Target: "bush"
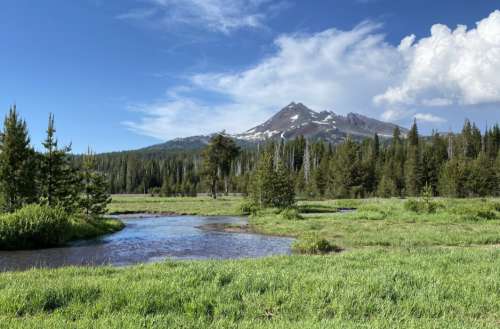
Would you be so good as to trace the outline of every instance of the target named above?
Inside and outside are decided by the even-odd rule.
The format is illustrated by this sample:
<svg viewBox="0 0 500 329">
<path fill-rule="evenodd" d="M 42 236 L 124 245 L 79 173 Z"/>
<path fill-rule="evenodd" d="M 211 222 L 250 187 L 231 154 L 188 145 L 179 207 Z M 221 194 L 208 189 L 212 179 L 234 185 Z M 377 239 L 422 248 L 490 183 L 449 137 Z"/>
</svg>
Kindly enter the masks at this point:
<svg viewBox="0 0 500 329">
<path fill-rule="evenodd" d="M 295 241 L 292 246 L 293 251 L 298 253 L 305 254 L 325 254 L 331 252 L 338 251 L 342 250 L 339 247 L 332 244 L 327 240 L 321 237 L 317 234 L 309 234 L 302 237 Z"/>
<path fill-rule="evenodd" d="M 280 213 L 281 218 L 287 220 L 299 220 L 303 219 L 298 209 L 293 207 L 289 207 L 282 210 Z"/>
<path fill-rule="evenodd" d="M 71 229 L 68 215 L 61 207 L 51 208 L 47 206 L 35 205 L 29 205 L 13 213 L 0 216 L 0 249 L 8 250 L 19 249 L 28 249 L 58 246 L 63 244 L 69 239 Z"/>
<path fill-rule="evenodd" d="M 476 216 L 480 219 L 493 220 L 497 218 L 497 216 L 495 212 L 487 209 L 482 209 L 477 211 Z"/>
<path fill-rule="evenodd" d="M 243 215 L 254 215 L 258 212 L 259 208 L 254 202 L 250 201 L 245 201 L 247 202 L 242 203 L 240 207 L 240 213 Z"/>
</svg>

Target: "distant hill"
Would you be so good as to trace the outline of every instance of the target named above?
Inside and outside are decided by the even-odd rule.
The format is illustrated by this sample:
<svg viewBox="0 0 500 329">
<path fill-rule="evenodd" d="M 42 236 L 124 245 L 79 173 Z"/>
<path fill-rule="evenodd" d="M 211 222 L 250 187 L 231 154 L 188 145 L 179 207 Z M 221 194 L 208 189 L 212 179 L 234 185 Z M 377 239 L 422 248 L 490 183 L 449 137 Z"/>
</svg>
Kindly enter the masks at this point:
<svg viewBox="0 0 500 329">
<path fill-rule="evenodd" d="M 278 112 L 267 121 L 240 134 L 232 135 L 240 146 L 251 146 L 263 141 L 277 139 L 293 139 L 300 136 L 316 140 L 320 139 L 334 144 L 342 141 L 349 135 L 358 140 L 372 137 L 376 133 L 381 137 L 390 138 L 396 125 L 370 118 L 360 114 L 350 113 L 345 116 L 336 114 L 330 111 L 315 112 L 301 103 L 292 103 Z M 138 150 L 149 153 L 168 151 L 195 150 L 205 147 L 209 142 L 211 135 L 205 135 L 175 139 Z M 409 131 L 405 128 L 399 127 L 403 135 Z"/>
</svg>

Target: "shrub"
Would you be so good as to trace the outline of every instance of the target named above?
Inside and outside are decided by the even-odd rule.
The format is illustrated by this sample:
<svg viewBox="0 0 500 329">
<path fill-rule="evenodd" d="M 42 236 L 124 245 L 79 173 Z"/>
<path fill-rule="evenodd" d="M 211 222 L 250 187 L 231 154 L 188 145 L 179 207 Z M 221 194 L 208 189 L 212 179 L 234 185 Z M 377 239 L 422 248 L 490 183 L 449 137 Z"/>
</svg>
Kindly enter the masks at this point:
<svg viewBox="0 0 500 329">
<path fill-rule="evenodd" d="M 438 207 L 438 203 L 433 200 L 433 194 L 432 189 L 430 185 L 426 184 L 423 190 L 422 195 L 420 199 L 412 199 L 408 200 L 405 204 L 405 209 L 415 212 L 420 213 L 426 213 L 430 214 L 436 212 Z"/>
<path fill-rule="evenodd" d="M 312 233 L 314 234 L 309 234 L 302 237 L 295 241 L 292 246 L 293 251 L 298 253 L 305 254 L 323 254 L 335 251 L 340 251 L 340 248 L 332 244 L 328 240 L 321 238 L 318 234 Z"/>
<path fill-rule="evenodd" d="M 412 199 L 408 199 L 404 204 L 404 206 L 406 210 L 418 213 L 422 212 L 421 211 L 421 202 L 418 201 L 420 200 Z"/>
<path fill-rule="evenodd" d="M 303 219 L 298 209 L 293 207 L 289 207 L 282 210 L 280 213 L 281 218 L 287 220 L 299 220 Z"/>
<path fill-rule="evenodd" d="M 476 216 L 481 219 L 492 220 L 497 218 L 497 216 L 495 212 L 487 209 L 482 209 L 477 211 Z"/>
<path fill-rule="evenodd" d="M 243 203 L 242 203 L 240 207 L 240 213 L 243 215 L 254 215 L 258 212 L 259 208 L 253 201 L 247 201 Z"/>
<path fill-rule="evenodd" d="M 35 205 L 29 205 L 13 213 L 0 216 L 0 249 L 26 249 L 58 246 L 64 244 L 68 239 L 71 231 L 68 216 L 62 208 L 58 207 L 52 208 L 47 206 Z"/>
</svg>

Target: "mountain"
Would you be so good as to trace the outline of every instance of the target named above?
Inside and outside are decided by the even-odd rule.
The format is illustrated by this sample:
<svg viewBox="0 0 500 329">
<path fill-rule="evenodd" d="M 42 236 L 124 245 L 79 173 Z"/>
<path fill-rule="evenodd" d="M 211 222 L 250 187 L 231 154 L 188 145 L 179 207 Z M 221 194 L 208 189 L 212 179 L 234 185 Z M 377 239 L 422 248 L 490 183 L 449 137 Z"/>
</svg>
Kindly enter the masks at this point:
<svg viewBox="0 0 500 329">
<path fill-rule="evenodd" d="M 338 115 L 330 111 L 315 112 L 301 103 L 291 103 L 276 114 L 264 123 L 249 130 L 241 134 L 234 135 L 236 138 L 251 141 L 258 141 L 277 138 L 292 139 L 302 135 L 307 138 L 316 139 L 322 139 L 329 142 L 335 143 L 343 140 L 349 135 L 356 139 L 360 139 L 371 137 L 376 133 L 382 137 L 391 137 L 396 124 L 384 122 L 370 118 L 360 114 L 350 113 L 345 116 Z M 407 129 L 399 127 L 404 135 L 407 131 Z"/>
<path fill-rule="evenodd" d="M 315 112 L 301 103 L 292 103 L 282 109 L 267 121 L 240 134 L 232 135 L 240 146 L 250 146 L 262 141 L 273 139 L 293 139 L 302 135 L 307 138 L 314 139 L 321 139 L 333 143 L 342 142 L 348 135 L 357 140 L 373 137 L 376 132 L 381 137 L 390 138 L 396 125 L 370 118 L 360 114 L 350 113 L 345 116 L 336 114 L 330 111 Z M 184 138 L 179 138 L 145 148 L 141 150 L 151 152 L 199 149 L 205 147 L 209 142 L 211 135 L 195 136 Z M 409 131 L 405 128 L 399 127 L 403 135 Z"/>
</svg>

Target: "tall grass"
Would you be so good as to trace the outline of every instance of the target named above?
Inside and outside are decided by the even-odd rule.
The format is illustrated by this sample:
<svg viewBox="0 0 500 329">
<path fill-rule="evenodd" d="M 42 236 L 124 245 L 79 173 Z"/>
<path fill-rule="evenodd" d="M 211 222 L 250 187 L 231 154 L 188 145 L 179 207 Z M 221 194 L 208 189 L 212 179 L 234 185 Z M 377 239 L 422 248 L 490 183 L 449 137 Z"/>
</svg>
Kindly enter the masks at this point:
<svg viewBox="0 0 500 329">
<path fill-rule="evenodd" d="M 76 215 L 68 215 L 62 208 L 37 205 L 29 205 L 13 213 L 0 215 L 0 250 L 8 250 L 31 249 L 61 246 L 70 240 L 87 239 L 101 235 L 118 231 L 122 229 L 124 225 L 121 221 L 114 219 L 110 219 L 98 218 L 90 220 Z"/>
<path fill-rule="evenodd" d="M 381 249 L 359 250 L 328 256 L 306 256 L 276 257 L 258 260 L 169 262 L 125 268 L 71 268 L 0 274 L 0 327 L 5 328 L 422 328 L 498 328 L 500 319 L 500 251 L 495 249 L 419 249 L 393 250 Z"/>
<path fill-rule="evenodd" d="M 22 249 L 39 248 L 57 246 L 66 242 L 70 236 L 70 223 L 67 215 L 63 209 L 58 207 L 52 208 L 46 206 L 36 205 L 29 205 L 13 213 L 9 214 L 4 214 L 0 216 L 0 249 Z"/>
<path fill-rule="evenodd" d="M 498 199 L 435 199 L 436 207 L 435 212 L 416 212 L 406 207 L 408 200 L 390 199 L 369 199 L 363 200 L 306 201 L 299 204 L 299 209 L 305 209 L 303 216 L 306 220 L 296 221 L 291 221 L 283 219 L 273 211 L 261 212 L 260 215 L 251 217 L 250 222 L 254 230 L 261 233 L 299 237 L 312 233 L 316 234 L 332 243 L 341 247 L 386 246 L 395 247 L 438 246 L 463 246 L 500 244 L 500 204 Z M 337 208 L 356 208 L 356 211 L 346 213 L 336 212 Z"/>
</svg>

